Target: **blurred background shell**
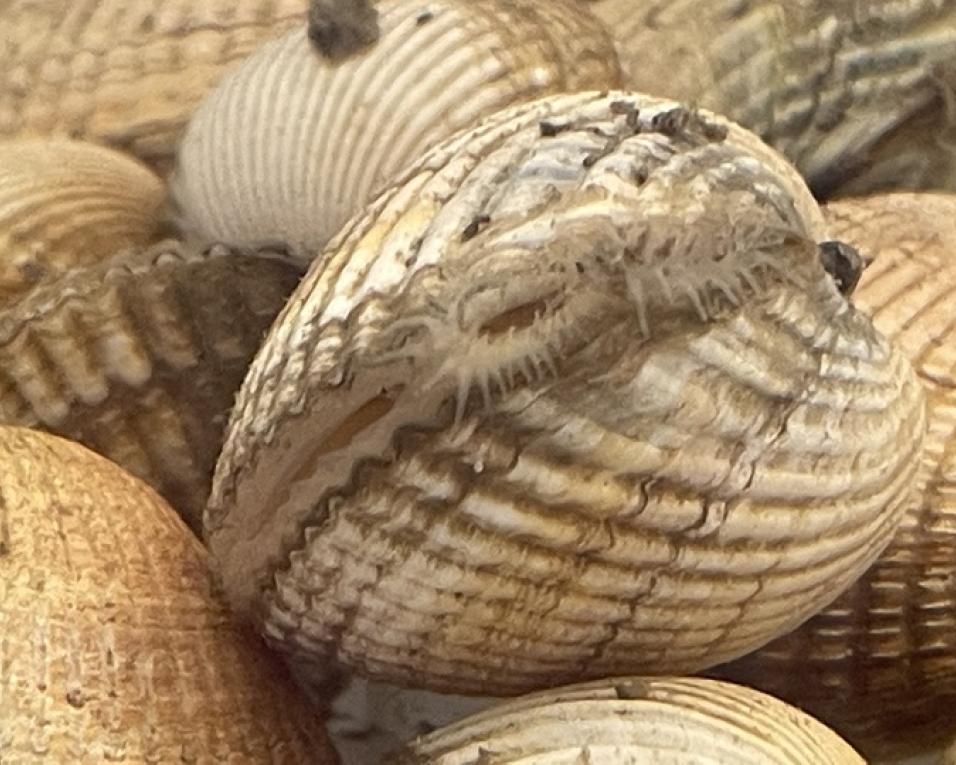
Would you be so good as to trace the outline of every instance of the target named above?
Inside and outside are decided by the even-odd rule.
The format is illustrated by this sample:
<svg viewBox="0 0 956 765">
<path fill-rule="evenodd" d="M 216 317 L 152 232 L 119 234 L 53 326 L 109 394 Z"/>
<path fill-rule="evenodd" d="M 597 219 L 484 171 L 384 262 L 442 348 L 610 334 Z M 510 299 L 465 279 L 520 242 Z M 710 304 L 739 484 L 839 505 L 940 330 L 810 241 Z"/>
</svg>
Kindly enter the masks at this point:
<svg viewBox="0 0 956 765">
<path fill-rule="evenodd" d="M 753 685 L 803 707 L 840 732 L 869 757 L 889 756 L 933 746 L 956 734 L 956 440 L 956 196 L 898 194 L 832 203 L 827 210 L 833 233 L 874 258 L 853 299 L 910 359 L 927 391 L 929 428 L 917 493 L 893 541 L 873 567 L 834 604 L 789 635 L 721 671 L 723 676 Z"/>
<path fill-rule="evenodd" d="M 275 256 L 233 252 L 221 247 L 199 252 L 168 241 L 144 250 L 125 252 L 108 261 L 74 271 L 36 290 L 0 311 L 0 423 L 44 428 L 84 443 L 153 485 L 198 530 L 227 415 L 247 368 L 265 332 L 299 278 L 299 269 Z"/>
<path fill-rule="evenodd" d="M 119 153 L 87 143 L 63 139 L 0 141 L 0 305 L 16 299 L 39 282 L 52 280 L 72 268 L 101 260 L 124 248 L 145 246 L 158 237 L 160 229 L 160 210 L 166 193 L 160 179 L 143 165 Z"/>
<path fill-rule="evenodd" d="M 740 686 L 700 679 L 670 678 L 617 678 L 533 694 L 485 711 L 413 741 L 393 761 L 397 765 L 464 765 L 488 761 L 500 765 L 528 763 L 555 765 L 644 765 L 657 762 L 678 765 L 862 765 L 865 761 L 832 731 L 809 716 L 773 698 Z"/>
<path fill-rule="evenodd" d="M 214 762 L 334 763 L 319 722 L 296 699 L 294 687 L 257 639 L 236 627 L 213 589 L 205 551 L 166 504 L 153 491 L 111 463 L 79 445 L 32 430 L 0 426 L 0 632 L 2 748 L 4 762 Z"/>
<path fill-rule="evenodd" d="M 164 172 L 170 167 L 178 139 L 197 104 L 227 70 L 264 42 L 295 26 L 304 29 L 307 0 L 163 0 L 42 0 L 0 0 L 0 17 L 4 21 L 0 44 L 0 137 L 61 135 L 124 148 Z"/>
<path fill-rule="evenodd" d="M 887 190 L 956 189 L 956 2 L 952 0 L 802 0 L 798 2 L 774 2 L 767 0 L 599 0 L 588 5 L 614 36 L 628 88 L 691 102 L 723 114 L 754 131 L 793 160 L 816 194 L 827 197 Z"/>
<path fill-rule="evenodd" d="M 204 523 L 234 606 L 259 622 L 271 642 L 299 663 L 336 661 L 376 678 L 459 693 L 513 695 L 536 687 L 623 672 L 692 672 L 741 654 L 798 625 L 868 568 L 895 531 L 916 470 L 925 423 L 921 388 L 908 364 L 837 291 L 821 264 L 816 243 L 826 235 L 822 216 L 794 169 L 747 131 L 668 101 L 614 91 L 560 96 L 508 109 L 435 148 L 348 226 L 303 280 L 263 344 L 236 402 Z"/>
<path fill-rule="evenodd" d="M 184 228 L 202 239 L 249 246 L 287 243 L 307 261 L 400 170 L 440 140 L 504 107 L 550 93 L 617 87 L 621 78 L 612 43 L 598 22 L 575 0 L 384 0 L 377 5 L 381 35 L 377 44 L 339 64 L 320 57 L 299 29 L 254 54 L 209 96 L 191 123 L 181 147 L 172 186 Z"/>
</svg>

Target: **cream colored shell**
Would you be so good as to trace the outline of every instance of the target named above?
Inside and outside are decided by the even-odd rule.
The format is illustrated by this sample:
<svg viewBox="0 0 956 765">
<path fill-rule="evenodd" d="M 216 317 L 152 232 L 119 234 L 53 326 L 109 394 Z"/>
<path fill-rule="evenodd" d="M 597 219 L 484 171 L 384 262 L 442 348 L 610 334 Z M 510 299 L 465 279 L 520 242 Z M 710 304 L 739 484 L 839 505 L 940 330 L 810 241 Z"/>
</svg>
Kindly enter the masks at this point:
<svg viewBox="0 0 956 765">
<path fill-rule="evenodd" d="M 510 694 L 571 680 L 632 671 L 659 673 L 695 670 L 744 653 L 805 620 L 861 574 L 888 542 L 898 523 L 918 462 L 924 424 L 922 390 L 908 364 L 839 293 L 821 265 L 815 243 L 826 237 L 822 216 L 796 172 L 750 133 L 705 114 L 642 95 L 614 92 L 554 97 L 509 109 L 435 148 L 348 226 L 306 276 L 272 329 L 243 384 L 219 464 L 204 525 L 233 603 L 258 622 L 273 643 L 297 660 L 335 660 L 384 679 L 456 692 Z"/>
<path fill-rule="evenodd" d="M 654 762 L 663 765 L 863 765 L 864 760 L 833 732 L 806 714 L 773 698 L 739 686 L 709 680 L 677 678 L 617 678 L 533 694 L 475 715 L 416 740 L 392 761 L 396 765 L 469 765 L 485 762 L 496 765 L 647 765 Z"/>
<path fill-rule="evenodd" d="M 197 104 L 225 72 L 266 41 L 291 28 L 305 26 L 306 0 L 42 0 L 0 0 L 3 34 L 0 38 L 0 136 L 69 136 L 125 148 L 163 171 L 169 168 L 181 133 Z"/>
<path fill-rule="evenodd" d="M 153 491 L 111 463 L 77 444 L 32 430 L 0 426 L 0 635 L 0 720 L 0 749 L 5 764 L 122 762 L 271 763 L 334 762 L 319 723 L 296 698 L 294 687 L 257 640 L 235 626 L 211 585 L 207 554 L 165 503 Z"/>
<path fill-rule="evenodd" d="M 885 190 L 940 188 L 956 190 L 956 2 L 949 0 L 812 0 L 777 2 L 770 0 L 600 0 L 589 5 L 615 39 L 628 87 L 695 103 L 730 117 L 757 133 L 793 160 L 816 193 L 824 196 Z"/>
<path fill-rule="evenodd" d="M 203 239 L 247 246 L 285 242 L 306 262 L 401 169 L 417 159 L 429 146 L 503 107 L 549 93 L 617 87 L 621 78 L 612 43 L 596 20 L 574 0 L 383 0 L 378 6 L 381 37 L 375 45 L 339 64 L 320 58 L 300 30 L 291 32 L 251 57 L 210 95 L 191 123 L 181 147 L 172 188 L 186 229 Z"/>
<path fill-rule="evenodd" d="M 956 197 L 901 194 L 835 203 L 828 208 L 833 232 L 877 260 L 867 270 L 853 299 L 911 360 L 927 390 L 929 428 L 921 473 L 914 483 L 917 490 L 893 542 L 867 574 L 830 607 L 796 631 L 743 660 L 720 671 L 728 677 L 750 683 L 811 711 L 872 757 L 926 748 L 956 733 L 956 541 L 952 535 L 956 518 Z"/>
<path fill-rule="evenodd" d="M 54 140 L 0 140 L 0 304 L 14 300 L 38 283 L 55 278 L 71 268 L 98 261 L 124 248 L 144 246 L 157 236 L 160 225 L 160 209 L 166 193 L 161 181 L 149 170 L 135 161 L 111 150 L 78 141 Z"/>
<path fill-rule="evenodd" d="M 110 261 L 74 271 L 0 311 L 0 423 L 38 427 L 70 437 L 107 456 L 156 488 L 197 530 L 228 412 L 246 369 L 266 331 L 299 277 L 297 268 L 268 255 L 256 256 L 216 248 L 203 252 L 167 242 L 150 249 L 118 255 Z"/>
</svg>

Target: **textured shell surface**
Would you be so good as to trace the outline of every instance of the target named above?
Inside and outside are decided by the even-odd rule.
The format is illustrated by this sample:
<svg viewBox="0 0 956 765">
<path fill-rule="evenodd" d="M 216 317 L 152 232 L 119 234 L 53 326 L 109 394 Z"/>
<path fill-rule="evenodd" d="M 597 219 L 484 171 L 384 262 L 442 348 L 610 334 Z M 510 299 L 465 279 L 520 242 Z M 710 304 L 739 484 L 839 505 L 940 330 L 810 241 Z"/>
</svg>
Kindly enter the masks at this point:
<svg viewBox="0 0 956 765">
<path fill-rule="evenodd" d="M 413 741 L 395 760 L 396 765 L 466 765 L 473 763 L 556 765 L 645 765 L 656 762 L 665 765 L 863 765 L 864 760 L 830 729 L 798 710 L 768 696 L 740 686 L 702 679 L 629 677 L 609 679 L 537 693 L 500 705 Z"/>
<path fill-rule="evenodd" d="M 617 87 L 621 76 L 611 40 L 598 22 L 574 0 L 383 0 L 378 6 L 380 37 L 376 44 L 340 63 L 319 56 L 301 30 L 291 32 L 252 56 L 210 95 L 191 122 L 179 153 L 172 186 L 184 228 L 203 239 L 248 246 L 287 244 L 307 261 L 400 170 L 440 140 L 502 108 L 549 93 Z"/>
<path fill-rule="evenodd" d="M 260 642 L 233 623 L 211 582 L 208 555 L 163 500 L 147 487 L 112 463 L 77 444 L 41 432 L 0 426 L 0 498 L 0 661 L 4 670 L 0 675 L 0 752 L 8 765 L 33 763 L 254 762 L 286 763 L 335 762 L 319 724 L 296 698 L 293 685 Z"/>
<path fill-rule="evenodd" d="M 783 2 L 764 0 L 718 0 L 706 4 L 692 0 L 602 0 L 588 5 L 614 36 L 628 87 L 683 100 L 720 112 L 751 129 L 792 159 L 816 193 L 824 196 L 881 190 L 935 188 L 956 190 L 956 0 L 802 0 Z"/>
<path fill-rule="evenodd" d="M 302 282 L 265 340 L 236 401 L 204 523 L 232 602 L 297 662 L 335 660 L 381 679 L 461 693 L 501 695 L 624 671 L 686 672 L 741 655 L 792 628 L 830 601 L 871 563 L 896 529 L 918 462 L 925 421 L 922 389 L 908 364 L 837 291 L 813 244 L 827 237 L 823 217 L 794 169 L 748 131 L 669 101 L 616 91 L 552 97 L 511 108 L 436 147 L 341 232 Z"/>
<path fill-rule="evenodd" d="M 0 304 L 16 299 L 39 282 L 51 279 L 74 267 L 97 261 L 127 247 L 145 246 L 159 236 L 160 211 L 166 192 L 159 178 L 147 168 L 122 154 L 91 144 L 63 139 L 0 141 Z"/>
<path fill-rule="evenodd" d="M 37 289 L 0 311 L 0 423 L 42 428 L 84 443 L 154 486 L 198 531 L 228 411 L 261 339 L 301 275 L 295 265 L 266 254 L 245 254 L 218 247 L 199 252 L 170 241 L 142 250 L 119 254 L 109 261 L 78 270 Z"/>
<path fill-rule="evenodd" d="M 306 0 L 163 0 L 0 0 L 3 34 L 0 38 L 0 137 L 65 135 L 127 149 L 164 172 L 171 166 L 177 141 L 196 106 L 226 71 L 266 41 L 297 25 L 304 29 Z"/>
<path fill-rule="evenodd" d="M 854 296 L 858 304 L 908 356 L 927 390 L 929 427 L 916 496 L 890 546 L 860 580 L 833 604 L 794 632 L 721 671 L 724 676 L 752 684 L 804 708 L 838 730 L 866 754 L 873 757 L 926 747 L 956 733 L 956 543 L 952 534 L 956 520 L 956 196 L 896 194 L 834 203 L 828 208 L 833 232 L 874 258 Z"/>
</svg>

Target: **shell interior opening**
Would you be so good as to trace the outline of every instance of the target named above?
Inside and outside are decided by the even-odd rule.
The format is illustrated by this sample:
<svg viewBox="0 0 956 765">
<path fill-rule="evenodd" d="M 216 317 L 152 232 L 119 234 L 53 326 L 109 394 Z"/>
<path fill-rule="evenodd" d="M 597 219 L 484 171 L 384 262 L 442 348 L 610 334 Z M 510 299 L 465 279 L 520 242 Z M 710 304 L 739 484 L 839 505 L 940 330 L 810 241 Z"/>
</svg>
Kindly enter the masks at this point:
<svg viewBox="0 0 956 765">
<path fill-rule="evenodd" d="M 348 447 L 357 436 L 387 415 L 394 407 L 398 397 L 404 389 L 404 385 L 398 385 L 390 389 L 384 389 L 377 395 L 367 400 L 363 403 L 342 421 L 323 441 L 320 447 L 313 453 L 313 457 L 317 459 L 325 455 Z"/>
</svg>

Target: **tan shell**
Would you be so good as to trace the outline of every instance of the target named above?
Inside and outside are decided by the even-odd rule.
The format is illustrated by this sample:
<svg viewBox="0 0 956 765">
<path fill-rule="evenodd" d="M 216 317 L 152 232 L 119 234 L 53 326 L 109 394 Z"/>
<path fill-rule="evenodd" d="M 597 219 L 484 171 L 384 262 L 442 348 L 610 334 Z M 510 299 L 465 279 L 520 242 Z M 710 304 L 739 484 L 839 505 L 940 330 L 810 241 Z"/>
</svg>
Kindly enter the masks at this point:
<svg viewBox="0 0 956 765">
<path fill-rule="evenodd" d="M 197 530 L 229 408 L 260 340 L 299 278 L 298 269 L 273 257 L 246 255 L 219 248 L 199 253 L 170 242 L 68 274 L 0 312 L 0 423 L 36 426 L 72 438 L 107 456 L 158 489 Z"/>
<path fill-rule="evenodd" d="M 273 643 L 298 660 L 332 658 L 376 677 L 456 692 L 510 694 L 565 681 L 625 672 L 663 673 L 696 670 L 747 651 L 800 623 L 852 582 L 882 550 L 895 529 L 916 468 L 925 421 L 921 388 L 908 365 L 837 292 L 813 244 L 826 236 L 821 214 L 795 171 L 748 132 L 667 101 L 614 91 L 554 97 L 509 109 L 434 149 L 348 226 L 310 270 L 268 336 L 242 387 L 217 471 L 205 525 L 233 603 L 257 619 Z"/>
<path fill-rule="evenodd" d="M 956 190 L 956 8 L 955 0 L 808 0 L 777 2 L 770 0 L 600 0 L 589 5 L 615 39 L 628 87 L 695 103 L 730 117 L 756 132 L 794 161 L 816 193 L 824 196 L 880 190 L 938 188 Z"/>
<path fill-rule="evenodd" d="M 256 639 L 236 628 L 211 586 L 206 553 L 157 494 L 111 463 L 77 444 L 35 431 L 0 426 L 0 631 L 0 710 L 3 763 L 202 762 L 334 763 L 319 724 L 296 698 L 294 687 Z"/>
<path fill-rule="evenodd" d="M 650 763 L 679 765 L 863 765 L 865 761 L 832 731 L 807 715 L 775 699 L 743 687 L 702 679 L 672 678 L 619 678 L 532 694 L 478 714 L 414 741 L 392 761 L 396 765 L 470 765 L 474 763 L 556 765 L 646 765 Z"/>
<path fill-rule="evenodd" d="M 574 0 L 383 0 L 378 6 L 381 37 L 374 46 L 340 64 L 319 57 L 301 31 L 291 32 L 254 55 L 216 89 L 198 111 L 183 141 L 172 186 L 186 228 L 203 239 L 245 246 L 288 243 L 306 262 L 399 171 L 440 140 L 502 108 L 549 93 L 617 87 L 621 80 L 612 42 L 596 20 Z"/>
<path fill-rule="evenodd" d="M 303 29 L 307 0 L 42 0 L 1 0 L 0 11 L 5 26 L 0 41 L 0 136 L 65 135 L 124 148 L 162 170 L 168 169 L 182 131 L 198 103 L 226 71 L 264 42 L 297 25 Z"/>
<path fill-rule="evenodd" d="M 119 153 L 87 143 L 60 139 L 0 141 L 0 304 L 14 299 L 39 282 L 49 280 L 76 266 L 94 262 L 125 248 L 145 246 L 158 234 L 160 209 L 166 193 L 161 181 L 148 169 Z"/>
<path fill-rule="evenodd" d="M 829 210 L 833 232 L 877 259 L 865 273 L 854 300 L 911 360 L 927 390 L 929 427 L 922 471 L 917 483 L 920 489 L 890 547 L 864 577 L 828 609 L 791 634 L 721 672 L 728 677 L 753 684 L 805 708 L 838 730 L 870 757 L 926 747 L 956 731 L 956 542 L 952 533 L 956 519 L 956 197 L 900 194 L 832 204 Z"/>
</svg>

